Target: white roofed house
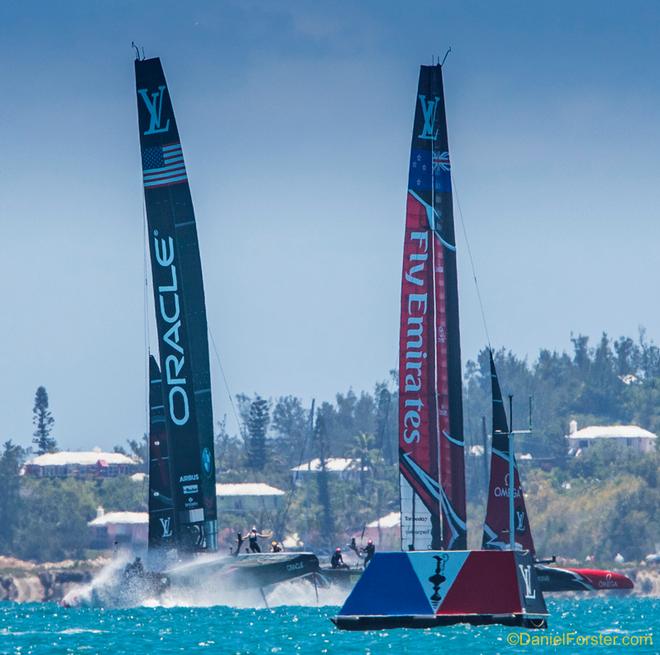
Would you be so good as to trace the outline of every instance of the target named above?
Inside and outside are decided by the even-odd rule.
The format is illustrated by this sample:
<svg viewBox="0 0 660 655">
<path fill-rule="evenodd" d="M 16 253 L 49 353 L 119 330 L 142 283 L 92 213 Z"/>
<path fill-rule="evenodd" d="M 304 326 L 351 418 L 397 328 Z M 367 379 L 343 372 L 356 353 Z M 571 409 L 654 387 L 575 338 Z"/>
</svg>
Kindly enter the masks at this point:
<svg viewBox="0 0 660 655">
<path fill-rule="evenodd" d="M 359 476 L 359 461 L 349 458 L 330 457 L 325 460 L 325 470 L 327 474 L 339 479 L 357 479 Z M 305 463 L 290 469 L 294 482 L 298 484 L 307 479 L 313 479 L 322 470 L 320 458 L 315 458 Z"/>
<path fill-rule="evenodd" d="M 577 429 L 577 421 L 570 421 L 569 433 L 566 437 L 569 447 L 569 453 L 577 455 L 594 444 L 600 442 L 614 443 L 622 447 L 630 448 L 642 453 L 649 453 L 656 447 L 657 435 L 636 425 L 589 426 L 581 429 Z"/>
<path fill-rule="evenodd" d="M 284 491 L 264 483 L 216 483 L 216 494 L 218 506 L 218 511 L 241 513 L 246 512 L 251 513 L 260 512 L 277 511 L 280 507 L 286 494 Z"/>
<path fill-rule="evenodd" d="M 102 452 L 99 448 L 91 451 L 61 451 L 39 455 L 28 460 L 25 465 L 23 471 L 25 475 L 36 477 L 66 478 L 68 477 L 87 478 L 129 476 L 141 471 L 141 461 L 121 453 L 113 452 Z"/>
<path fill-rule="evenodd" d="M 115 546 L 131 546 L 136 549 L 146 546 L 148 537 L 148 512 L 112 511 L 106 513 L 101 505 L 97 509 L 97 517 L 87 523 L 91 531 L 91 540 L 90 547 L 96 549 L 109 549 Z"/>
<path fill-rule="evenodd" d="M 400 550 L 400 525 L 401 523 L 399 511 L 395 511 L 366 524 L 363 529 L 350 535 L 355 538 L 356 542 L 359 547 L 364 547 L 368 540 L 372 540 L 379 550 Z"/>
</svg>

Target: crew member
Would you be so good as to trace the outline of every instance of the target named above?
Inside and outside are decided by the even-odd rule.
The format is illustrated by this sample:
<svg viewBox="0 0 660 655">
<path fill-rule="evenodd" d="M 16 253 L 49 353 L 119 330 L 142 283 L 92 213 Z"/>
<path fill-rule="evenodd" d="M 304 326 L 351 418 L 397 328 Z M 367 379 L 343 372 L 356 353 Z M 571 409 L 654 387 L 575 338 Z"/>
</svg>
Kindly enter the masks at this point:
<svg viewBox="0 0 660 655">
<path fill-rule="evenodd" d="M 136 557 L 136 559 L 125 567 L 124 573 L 125 577 L 133 577 L 143 575 L 144 571 L 144 568 L 140 557 Z"/>
<path fill-rule="evenodd" d="M 341 548 L 337 547 L 331 558 L 331 565 L 332 569 L 349 569 L 348 565 L 344 563 Z"/>
<path fill-rule="evenodd" d="M 271 543 L 271 552 L 273 553 L 277 553 L 282 552 L 282 548 L 280 544 L 279 545 L 277 541 L 273 540 Z"/>
<path fill-rule="evenodd" d="M 355 537 L 353 537 L 349 545 L 349 549 L 352 550 L 359 558 L 359 551 L 356 542 Z"/>
<path fill-rule="evenodd" d="M 257 532 L 256 526 L 253 526 L 252 530 L 248 534 L 248 546 L 251 553 L 261 553 L 261 549 L 259 546 L 257 539 L 260 538 L 266 538 L 271 535 L 265 534 L 261 534 Z"/>
<path fill-rule="evenodd" d="M 364 562 L 365 568 L 372 559 L 375 553 L 375 546 L 372 540 L 368 540 L 367 546 L 362 549 L 363 553 L 365 553 L 365 558 Z"/>
<path fill-rule="evenodd" d="M 237 546 L 234 555 L 237 556 L 240 552 L 244 539 L 242 532 L 238 532 L 237 535 Z"/>
</svg>

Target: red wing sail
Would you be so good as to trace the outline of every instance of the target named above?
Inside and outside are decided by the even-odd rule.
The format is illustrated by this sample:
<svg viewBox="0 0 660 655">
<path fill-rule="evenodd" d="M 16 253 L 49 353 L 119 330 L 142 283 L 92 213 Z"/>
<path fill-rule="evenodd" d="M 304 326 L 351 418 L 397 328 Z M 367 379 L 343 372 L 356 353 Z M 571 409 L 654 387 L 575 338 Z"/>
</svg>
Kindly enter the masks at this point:
<svg viewBox="0 0 660 655">
<path fill-rule="evenodd" d="M 421 66 L 411 149 L 403 263 L 400 336 L 399 417 L 401 518 L 401 545 L 403 550 L 462 549 L 466 547 L 465 503 L 465 480 L 463 450 L 462 391 L 458 313 L 458 295 L 450 170 L 441 65 Z"/>
<path fill-rule="evenodd" d="M 490 365 L 492 397 L 493 430 L 491 454 L 491 467 L 486 516 L 485 520 L 482 547 L 486 549 L 506 550 L 509 546 L 509 428 L 501 391 L 491 350 L 490 355 Z M 518 469 L 514 455 L 514 509 L 515 541 L 518 546 L 534 555 L 535 550 Z"/>
</svg>

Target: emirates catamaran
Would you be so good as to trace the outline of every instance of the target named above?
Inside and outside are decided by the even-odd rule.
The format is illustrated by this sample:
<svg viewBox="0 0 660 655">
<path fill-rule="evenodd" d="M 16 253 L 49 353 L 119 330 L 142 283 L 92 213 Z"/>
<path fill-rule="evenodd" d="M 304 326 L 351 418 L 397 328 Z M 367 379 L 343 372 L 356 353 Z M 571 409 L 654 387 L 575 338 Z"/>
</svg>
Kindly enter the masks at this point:
<svg viewBox="0 0 660 655">
<path fill-rule="evenodd" d="M 536 558 L 536 553 L 519 472 L 513 448 L 514 430 L 510 430 L 492 351 L 489 351 L 492 400 L 492 438 L 490 476 L 487 505 L 482 544 L 482 548 L 500 550 L 512 549 L 525 550 Z M 631 589 L 635 585 L 627 576 L 612 571 L 580 568 L 563 568 L 547 565 L 555 560 L 554 556 L 549 560 L 538 560 L 535 566 L 541 589 L 546 592 L 573 591 L 606 591 Z"/>
<path fill-rule="evenodd" d="M 531 554 L 525 551 L 467 550 L 466 507 L 458 290 L 450 162 L 441 64 L 421 67 L 416 101 L 409 170 L 403 260 L 401 302 L 399 384 L 399 418 L 401 534 L 401 552 L 377 553 L 334 620 L 338 627 L 351 630 L 400 627 L 425 627 L 464 622 L 477 624 L 488 623 L 545 627 L 547 613 Z"/>
<path fill-rule="evenodd" d="M 548 624 L 543 592 L 582 589 L 631 588 L 631 580 L 613 572 L 551 567 L 535 559 L 535 552 L 512 446 L 513 442 L 492 357 L 493 435 L 490 486 L 482 549 L 474 552 L 467 549 L 465 478 L 458 292 L 450 162 L 441 65 L 421 66 L 410 156 L 402 274 L 399 379 L 399 410 L 401 553 L 377 553 L 334 620 L 339 628 L 353 630 L 399 627 L 427 627 L 461 622 L 494 623 L 540 628 Z"/>
</svg>

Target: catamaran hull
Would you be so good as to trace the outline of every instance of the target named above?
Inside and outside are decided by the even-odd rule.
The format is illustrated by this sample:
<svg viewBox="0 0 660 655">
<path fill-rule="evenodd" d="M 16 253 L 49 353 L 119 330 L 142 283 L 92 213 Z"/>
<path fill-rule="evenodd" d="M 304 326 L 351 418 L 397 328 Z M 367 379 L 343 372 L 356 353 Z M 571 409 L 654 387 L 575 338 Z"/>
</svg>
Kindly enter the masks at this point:
<svg viewBox="0 0 660 655">
<path fill-rule="evenodd" d="M 607 570 L 564 568 L 536 565 L 536 573 L 543 591 L 548 592 L 583 591 L 593 592 L 629 590 L 634 587 L 633 581 L 625 575 Z"/>
<path fill-rule="evenodd" d="M 171 569 L 166 572 L 173 589 L 182 588 L 195 588 L 202 583 L 206 586 L 216 584 L 225 589 L 238 588 L 242 589 L 267 587 L 318 573 L 319 569 L 318 558 L 312 553 L 265 553 L 263 554 L 246 554 L 235 557 L 227 556 L 200 559 Z"/>
<path fill-rule="evenodd" d="M 401 627 L 422 628 L 467 623 L 478 625 L 496 624 L 542 628 L 547 627 L 547 611 L 532 559 L 528 553 L 507 551 L 418 551 L 408 552 L 377 553 L 361 577 L 333 622 L 339 629 L 354 630 L 388 629 Z"/>
</svg>

